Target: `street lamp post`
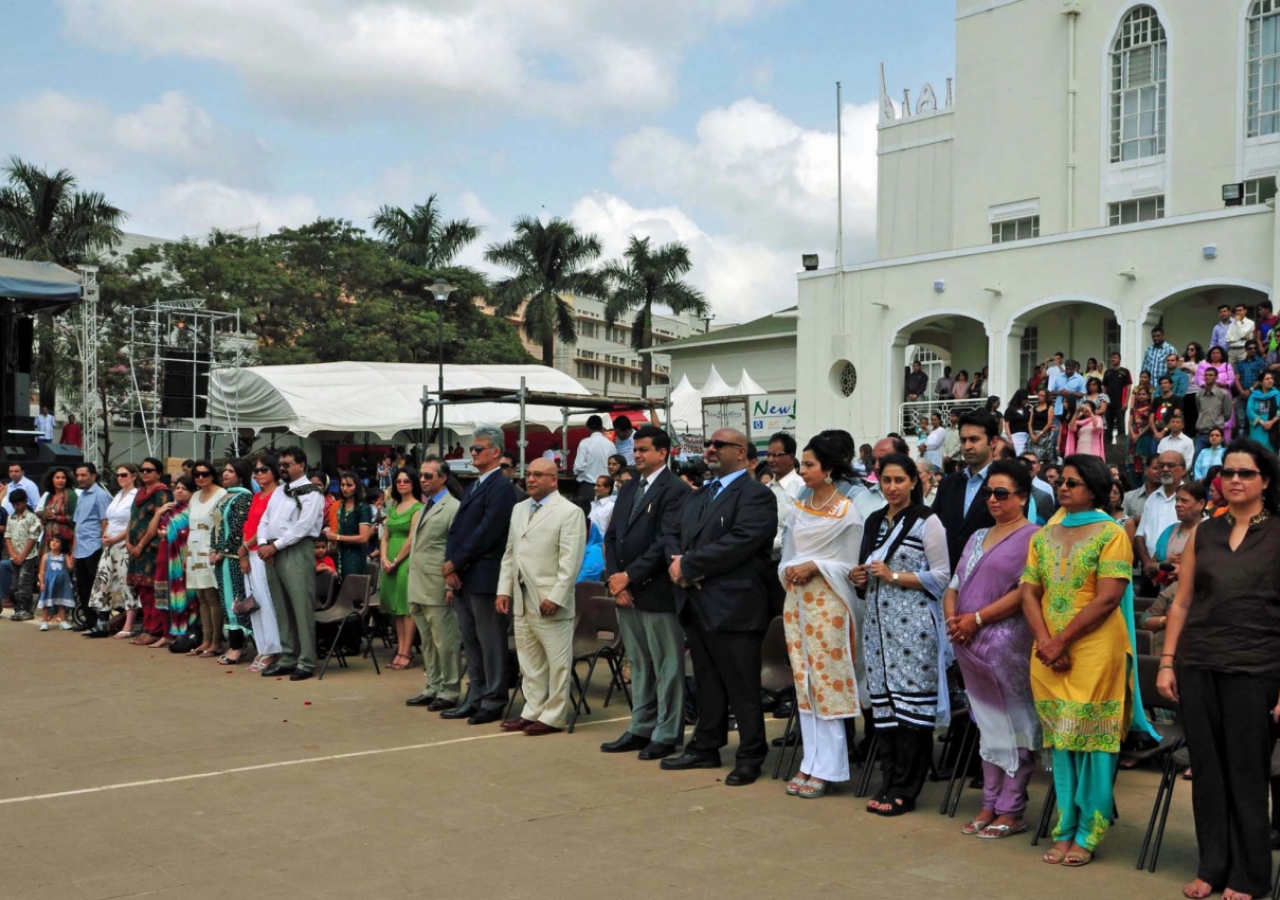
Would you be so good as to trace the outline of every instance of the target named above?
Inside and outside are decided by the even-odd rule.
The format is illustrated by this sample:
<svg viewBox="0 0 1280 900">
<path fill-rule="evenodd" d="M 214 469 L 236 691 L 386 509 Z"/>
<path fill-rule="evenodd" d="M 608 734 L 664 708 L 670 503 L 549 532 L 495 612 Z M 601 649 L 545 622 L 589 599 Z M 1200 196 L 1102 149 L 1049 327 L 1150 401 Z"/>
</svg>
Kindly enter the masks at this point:
<svg viewBox="0 0 1280 900">
<path fill-rule="evenodd" d="M 438 383 L 437 406 L 437 420 L 439 455 L 442 460 L 447 456 L 444 445 L 445 435 L 443 405 L 442 397 L 444 389 L 443 365 L 444 341 L 444 320 L 445 306 L 450 295 L 455 289 L 445 278 L 437 277 L 430 286 L 437 305 L 438 319 Z"/>
</svg>

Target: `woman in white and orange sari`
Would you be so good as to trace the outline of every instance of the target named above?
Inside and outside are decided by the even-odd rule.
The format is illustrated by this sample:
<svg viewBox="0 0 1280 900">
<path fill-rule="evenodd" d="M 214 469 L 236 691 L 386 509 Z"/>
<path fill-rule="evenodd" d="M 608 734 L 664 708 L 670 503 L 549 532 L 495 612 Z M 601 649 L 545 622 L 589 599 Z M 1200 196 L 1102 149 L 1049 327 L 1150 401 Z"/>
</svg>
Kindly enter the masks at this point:
<svg viewBox="0 0 1280 900">
<path fill-rule="evenodd" d="M 787 592 L 783 615 L 787 645 L 794 676 L 804 755 L 798 775 L 787 785 L 787 794 L 808 798 L 823 797 L 830 783 L 850 780 L 844 720 L 862 714 L 859 695 L 857 621 L 861 617 L 860 602 L 848 576 L 857 561 L 864 523 L 854 504 L 839 491 L 836 482 L 853 480 L 853 473 L 836 440 L 818 434 L 804 449 L 799 473 L 812 494 L 796 503 L 784 534 L 779 576 Z"/>
</svg>

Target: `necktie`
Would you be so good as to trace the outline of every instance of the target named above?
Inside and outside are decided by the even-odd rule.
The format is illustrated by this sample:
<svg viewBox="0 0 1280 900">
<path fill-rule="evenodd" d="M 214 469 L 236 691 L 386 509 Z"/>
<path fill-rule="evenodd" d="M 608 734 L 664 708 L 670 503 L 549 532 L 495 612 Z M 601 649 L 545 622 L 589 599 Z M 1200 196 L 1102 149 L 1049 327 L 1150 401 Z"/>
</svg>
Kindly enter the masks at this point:
<svg viewBox="0 0 1280 900">
<path fill-rule="evenodd" d="M 647 479 L 642 478 L 637 485 L 637 489 L 633 498 L 633 502 L 630 514 L 630 519 L 633 520 L 637 517 L 644 504 L 644 500 L 647 484 Z"/>
<path fill-rule="evenodd" d="M 709 486 L 706 499 L 703 507 L 704 511 L 710 507 L 718 495 L 721 488 L 721 483 L 719 479 L 715 479 Z"/>
<path fill-rule="evenodd" d="M 431 498 L 426 503 L 423 511 L 424 513 L 428 512 L 432 509 L 435 504 L 435 499 Z"/>
<path fill-rule="evenodd" d="M 530 519 L 532 519 L 540 509 L 541 505 L 541 501 L 534 501 L 531 506 Z"/>
</svg>

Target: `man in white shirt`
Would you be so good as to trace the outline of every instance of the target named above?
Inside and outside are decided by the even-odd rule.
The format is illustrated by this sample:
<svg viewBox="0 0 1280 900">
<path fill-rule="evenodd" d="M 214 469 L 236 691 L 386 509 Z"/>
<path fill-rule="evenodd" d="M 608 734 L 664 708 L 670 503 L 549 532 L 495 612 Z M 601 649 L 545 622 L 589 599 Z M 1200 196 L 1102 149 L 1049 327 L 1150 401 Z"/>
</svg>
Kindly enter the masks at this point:
<svg viewBox="0 0 1280 900">
<path fill-rule="evenodd" d="M 34 509 L 34 505 L 38 502 L 41 494 L 35 483 L 30 479 L 26 477 L 22 465 L 15 462 L 10 464 L 8 468 L 9 481 L 5 486 L 5 495 L 3 501 L 0 505 L 8 515 L 13 515 L 14 509 L 7 495 L 19 487 L 26 492 L 29 508 Z"/>
<path fill-rule="evenodd" d="M 1169 434 L 1160 441 L 1157 448 L 1158 452 L 1162 454 L 1168 451 L 1175 451 L 1181 454 L 1185 462 L 1187 470 L 1191 468 L 1195 454 L 1195 443 L 1190 437 L 1183 433 L 1184 420 L 1180 411 L 1172 416 Z"/>
<path fill-rule="evenodd" d="M 628 416 L 613 417 L 614 437 L 614 444 L 616 448 L 616 453 L 624 457 L 628 466 L 635 466 L 634 449 L 634 428 Z"/>
<path fill-rule="evenodd" d="M 37 442 L 52 442 L 54 429 L 56 424 L 55 418 L 50 412 L 48 408 L 42 406 L 40 409 L 40 414 L 35 417 L 35 429 L 41 433 L 37 438 Z"/>
<path fill-rule="evenodd" d="M 258 529 L 258 556 L 265 562 L 270 592 L 278 623 L 282 653 L 276 662 L 261 673 L 263 677 L 289 676 L 291 682 L 312 678 L 316 663 L 316 645 L 314 612 L 315 576 L 314 540 L 322 534 L 324 499 L 322 490 L 307 479 L 305 451 L 297 447 L 287 447 L 278 453 L 286 484 L 272 493 Z"/>
<path fill-rule="evenodd" d="M 595 496 L 595 487 L 597 479 L 603 475 L 608 475 L 608 458 L 617 452 L 615 445 L 603 433 L 603 423 L 600 415 L 591 415 L 586 422 L 590 435 L 579 443 L 575 453 L 573 470 L 578 484 L 577 503 L 587 513 Z"/>
<path fill-rule="evenodd" d="M 766 457 L 773 479 L 769 486 L 775 497 L 778 509 L 778 527 L 773 546 L 773 554 L 775 559 L 779 558 L 782 537 L 786 524 L 794 510 L 794 505 L 804 487 L 804 483 L 796 471 L 796 454 L 797 446 L 794 436 L 784 432 L 778 432 L 770 437 L 766 452 Z"/>
<path fill-rule="evenodd" d="M 1232 320 L 1228 325 L 1226 331 L 1228 362 L 1234 364 L 1244 359 L 1246 355 L 1246 344 L 1254 335 L 1256 324 L 1247 317 L 1246 307 L 1242 304 L 1238 304 L 1234 307 Z"/>
<path fill-rule="evenodd" d="M 588 517 L 591 523 L 596 526 L 602 537 L 606 532 L 615 506 L 616 498 L 614 494 L 614 481 L 609 475 L 599 476 L 596 481 L 595 494 Z"/>
<path fill-rule="evenodd" d="M 1165 450 L 1160 453 L 1155 465 L 1160 474 L 1161 490 L 1151 493 L 1146 500 L 1136 535 L 1136 546 L 1143 572 L 1149 582 L 1158 572 L 1159 565 L 1152 554 L 1160 537 L 1166 528 L 1177 521 L 1175 502 L 1178 488 L 1186 474 L 1186 463 L 1182 454 L 1174 450 Z"/>
</svg>

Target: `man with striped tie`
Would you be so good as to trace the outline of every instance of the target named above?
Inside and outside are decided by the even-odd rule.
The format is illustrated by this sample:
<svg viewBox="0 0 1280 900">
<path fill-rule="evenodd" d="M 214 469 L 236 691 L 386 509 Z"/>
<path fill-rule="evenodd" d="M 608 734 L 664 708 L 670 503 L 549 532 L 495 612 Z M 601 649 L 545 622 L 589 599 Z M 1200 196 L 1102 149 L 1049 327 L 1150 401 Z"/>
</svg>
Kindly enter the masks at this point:
<svg viewBox="0 0 1280 900">
<path fill-rule="evenodd" d="M 602 753 L 638 752 L 640 760 L 656 760 L 671 755 L 684 741 L 684 633 L 677 616 L 666 551 L 667 543 L 678 535 L 680 515 L 691 488 L 666 467 L 672 444 L 669 434 L 657 427 L 647 424 L 635 432 L 633 450 L 639 476 L 622 484 L 604 539 L 605 577 L 610 594 L 615 598 L 620 631 L 631 663 L 632 713 L 629 729 L 618 739 L 601 745 Z"/>
<path fill-rule="evenodd" d="M 681 514 L 679 534 L 668 545 L 677 611 L 684 626 L 697 684 L 698 724 L 683 756 L 662 760 L 663 769 L 718 768 L 721 764 L 719 750 L 728 743 L 728 718 L 731 710 L 738 722 L 739 743 L 735 768 L 724 778 L 726 786 L 748 785 L 758 778 L 767 750 L 761 701 L 761 645 L 770 620 L 767 582 L 778 577 L 770 556 L 777 525 L 777 505 L 769 488 L 745 476 L 747 437 L 735 429 L 719 429 L 706 444 L 705 458 L 714 479 L 689 497 Z"/>
</svg>

